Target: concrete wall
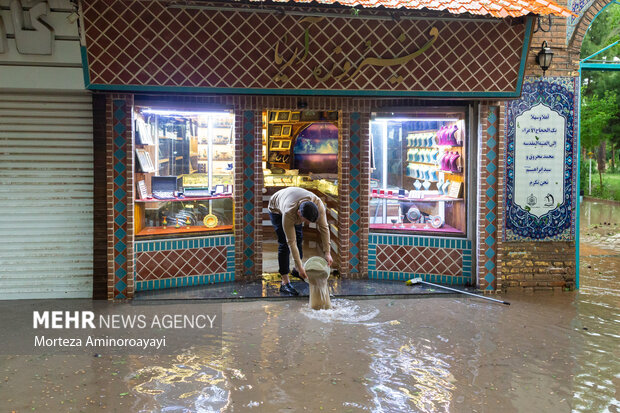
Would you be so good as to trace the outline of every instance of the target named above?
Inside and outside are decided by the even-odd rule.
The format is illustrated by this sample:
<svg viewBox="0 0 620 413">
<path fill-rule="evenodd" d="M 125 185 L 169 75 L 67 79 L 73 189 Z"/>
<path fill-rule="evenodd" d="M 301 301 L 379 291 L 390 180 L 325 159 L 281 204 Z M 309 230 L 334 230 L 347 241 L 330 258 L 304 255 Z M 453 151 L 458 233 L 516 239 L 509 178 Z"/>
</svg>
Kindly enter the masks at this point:
<svg viewBox="0 0 620 413">
<path fill-rule="evenodd" d="M 20 36 L 20 27 L 11 10 L 9 0 L 0 0 L 0 82 L 0 90 L 9 91 L 25 91 L 40 90 L 48 92 L 85 91 L 83 76 L 77 20 L 69 17 L 73 12 L 73 7 L 69 0 L 60 0 L 40 2 L 21 0 L 24 19 L 21 25 L 26 35 Z M 49 45 L 51 49 L 43 54 L 32 54 L 33 50 L 42 53 L 42 44 Z M 39 19 L 46 24 L 35 24 Z M 30 7 L 37 2 L 36 8 Z"/>
</svg>

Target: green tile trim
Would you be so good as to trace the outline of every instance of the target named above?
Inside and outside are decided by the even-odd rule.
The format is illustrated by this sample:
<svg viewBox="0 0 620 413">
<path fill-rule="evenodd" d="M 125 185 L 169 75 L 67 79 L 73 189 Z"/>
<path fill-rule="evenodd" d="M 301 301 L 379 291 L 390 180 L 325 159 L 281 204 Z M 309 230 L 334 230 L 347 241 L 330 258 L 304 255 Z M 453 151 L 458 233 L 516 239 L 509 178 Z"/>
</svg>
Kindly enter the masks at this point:
<svg viewBox="0 0 620 413">
<path fill-rule="evenodd" d="M 423 281 L 449 285 L 466 285 L 469 281 L 469 277 L 465 276 L 450 276 L 434 274 L 416 273 L 405 273 L 371 270 L 369 274 L 368 278 L 374 280 L 399 281 L 406 281 L 415 278 L 422 278 Z"/>
<path fill-rule="evenodd" d="M 371 235 L 369 238 L 369 252 L 373 249 L 376 253 L 376 245 L 391 245 L 421 247 L 448 248 L 462 250 L 471 249 L 471 240 L 459 238 L 444 238 L 420 236 L 415 236 L 381 235 Z"/>
<path fill-rule="evenodd" d="M 136 252 L 147 252 L 171 250 L 179 250 L 193 248 L 206 248 L 218 246 L 232 247 L 234 252 L 234 236 L 225 235 L 223 236 L 193 238 L 169 240 L 162 240 L 134 241 L 134 247 Z"/>
<path fill-rule="evenodd" d="M 225 282 L 231 282 L 235 280 L 235 274 L 233 270 L 232 272 L 204 275 L 197 275 L 182 277 L 166 278 L 158 280 L 140 281 L 136 282 L 136 291 L 143 291 L 192 286 L 204 285 Z"/>
</svg>

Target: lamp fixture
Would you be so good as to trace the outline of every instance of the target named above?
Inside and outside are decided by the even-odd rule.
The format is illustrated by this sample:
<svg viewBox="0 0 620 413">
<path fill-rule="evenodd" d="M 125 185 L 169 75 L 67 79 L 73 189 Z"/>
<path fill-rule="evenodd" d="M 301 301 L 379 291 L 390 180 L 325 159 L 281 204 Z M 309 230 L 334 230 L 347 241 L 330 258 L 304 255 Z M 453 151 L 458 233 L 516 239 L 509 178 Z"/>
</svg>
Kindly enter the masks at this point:
<svg viewBox="0 0 620 413">
<path fill-rule="evenodd" d="M 550 67 L 552 59 L 554 54 L 551 49 L 548 45 L 546 41 L 543 41 L 541 48 L 539 52 L 536 57 L 536 62 L 541 68 L 543 72 L 543 77 L 546 70 Z"/>
</svg>

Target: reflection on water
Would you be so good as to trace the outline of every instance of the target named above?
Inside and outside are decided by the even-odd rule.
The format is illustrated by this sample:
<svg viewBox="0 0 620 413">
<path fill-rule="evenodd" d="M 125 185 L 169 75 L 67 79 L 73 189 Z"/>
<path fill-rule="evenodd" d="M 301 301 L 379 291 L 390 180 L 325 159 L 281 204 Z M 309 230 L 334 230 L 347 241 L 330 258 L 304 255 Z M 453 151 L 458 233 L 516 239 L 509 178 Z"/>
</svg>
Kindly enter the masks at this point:
<svg viewBox="0 0 620 413">
<path fill-rule="evenodd" d="M 334 309 L 314 311 L 303 301 L 223 303 L 223 335 L 221 348 L 207 348 L 198 341 L 193 348 L 179 351 L 177 356 L 143 356 L 127 358 L 126 365 L 109 358 L 45 358 L 2 357 L 4 383 L 0 387 L 0 406 L 19 411 L 93 411 L 107 407 L 106 411 L 157 412 L 298 412 L 620 412 L 620 253 L 614 242 L 581 245 L 580 292 L 507 296 L 512 306 L 504 306 L 469 297 L 411 299 L 333 300 Z M 596 218 L 591 208 L 591 226 L 600 224 Z M 613 232 L 615 220 L 604 231 Z M 76 387 L 85 397 L 78 399 Z"/>
<path fill-rule="evenodd" d="M 420 411 L 429 412 L 449 410 L 455 380 L 450 370 L 447 356 L 437 351 L 432 342 L 425 340 L 421 342 L 411 340 L 406 344 L 397 347 L 402 338 L 382 325 L 372 329 L 373 337 L 369 340 L 373 351 L 373 360 L 370 366 L 371 374 L 369 378 L 372 385 L 369 389 L 374 394 L 372 411 L 378 412 L 399 411 Z"/>
<path fill-rule="evenodd" d="M 580 233 L 582 246 L 592 246 L 599 247 L 620 253 L 620 205 L 600 202 L 584 202 L 581 207 L 580 220 Z M 587 252 L 581 255 L 589 255 Z"/>
<path fill-rule="evenodd" d="M 243 374 L 238 369 L 226 369 L 227 357 L 219 358 L 220 353 L 214 349 L 207 351 L 203 349 L 191 349 L 185 354 L 171 358 L 169 365 L 151 365 L 135 370 L 128 379 L 138 397 L 135 411 L 145 412 L 150 411 L 175 412 L 198 412 L 202 413 L 223 411 L 230 403 L 230 377 L 243 378 Z"/>
<path fill-rule="evenodd" d="M 224 326 L 223 351 L 216 356 L 198 347 L 166 362 L 161 359 L 149 366 L 135 367 L 132 374 L 139 376 L 129 380 L 135 395 L 135 411 L 203 412 L 216 411 L 459 412 L 620 412 L 620 274 L 620 254 L 589 245 L 581 259 L 581 288 L 580 292 L 509 296 L 510 308 L 467 297 L 354 301 L 336 298 L 330 310 L 312 311 L 304 301 L 224 303 Z"/>
<path fill-rule="evenodd" d="M 574 303 L 577 313 L 575 324 L 582 337 L 582 345 L 578 354 L 578 368 L 575 374 L 574 405 L 575 410 L 587 412 L 620 411 L 620 268 L 620 205 L 592 202 L 583 202 L 581 210 L 581 236 L 580 266 L 581 286 Z"/>
</svg>

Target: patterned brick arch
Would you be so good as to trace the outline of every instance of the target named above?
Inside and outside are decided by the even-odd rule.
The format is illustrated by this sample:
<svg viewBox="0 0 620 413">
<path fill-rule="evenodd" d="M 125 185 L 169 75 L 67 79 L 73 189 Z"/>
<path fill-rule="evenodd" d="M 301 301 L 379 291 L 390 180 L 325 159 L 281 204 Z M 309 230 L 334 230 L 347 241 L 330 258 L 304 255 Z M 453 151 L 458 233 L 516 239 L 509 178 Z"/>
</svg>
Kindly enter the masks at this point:
<svg viewBox="0 0 620 413">
<path fill-rule="evenodd" d="M 615 0 L 595 0 L 590 7 L 583 10 L 580 14 L 580 18 L 570 39 L 568 45 L 570 51 L 579 55 L 584 37 L 590 25 L 598 14 L 605 6 L 614 1 Z"/>
</svg>

